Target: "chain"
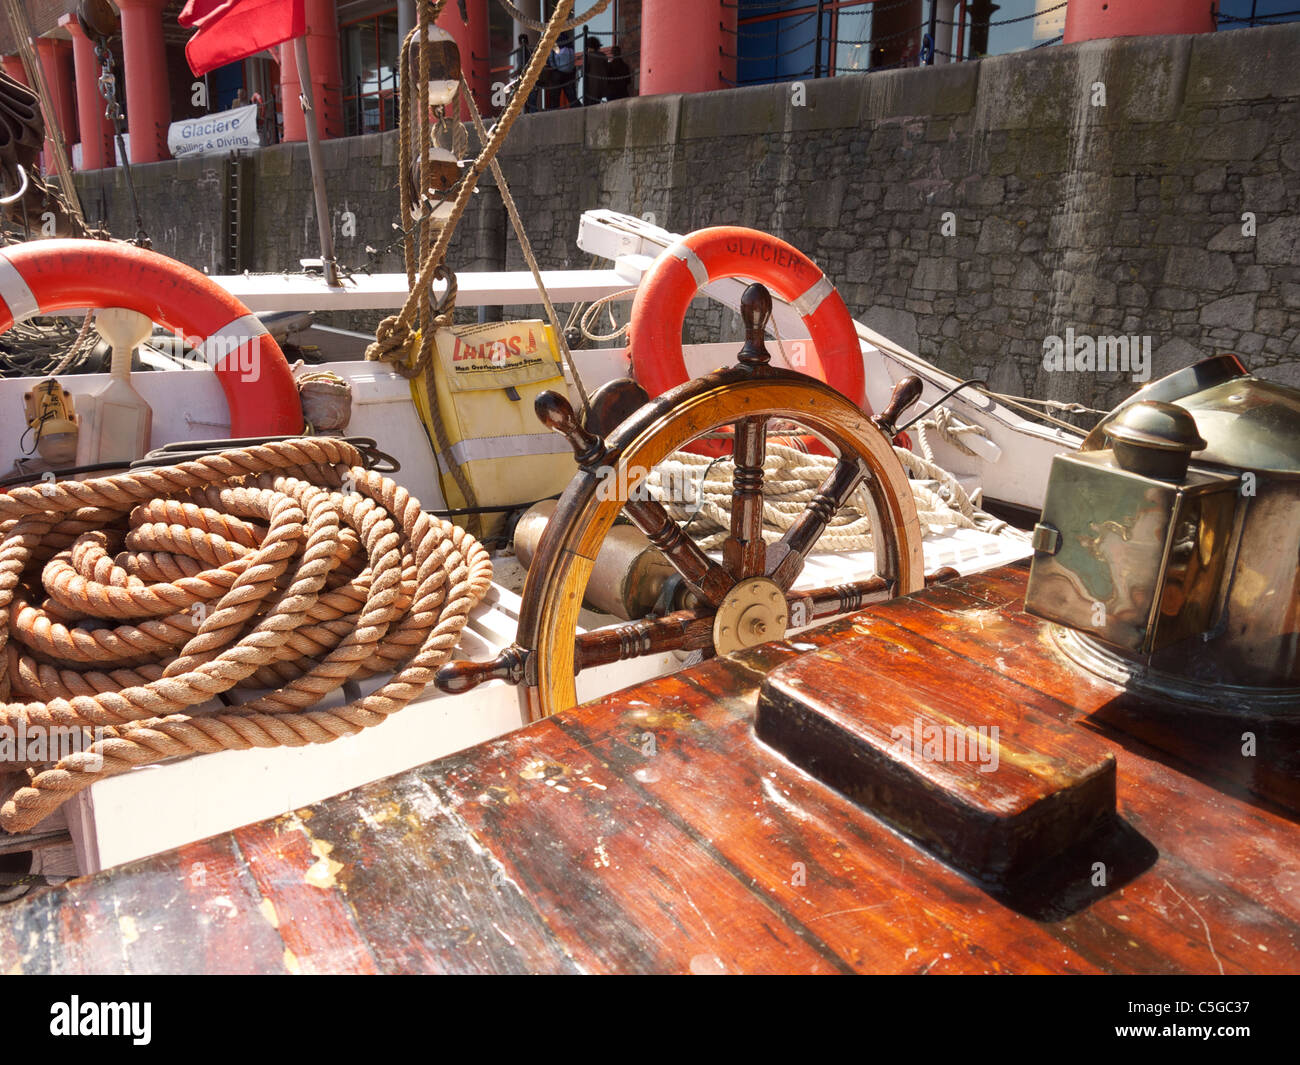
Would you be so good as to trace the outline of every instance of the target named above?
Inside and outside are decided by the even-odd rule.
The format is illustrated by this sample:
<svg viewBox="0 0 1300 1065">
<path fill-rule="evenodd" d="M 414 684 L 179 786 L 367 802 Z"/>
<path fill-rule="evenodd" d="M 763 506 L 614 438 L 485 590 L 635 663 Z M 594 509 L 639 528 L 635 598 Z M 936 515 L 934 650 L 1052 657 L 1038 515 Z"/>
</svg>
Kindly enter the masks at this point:
<svg viewBox="0 0 1300 1065">
<path fill-rule="evenodd" d="M 117 80 L 113 70 L 113 58 L 106 39 L 102 38 L 95 43 L 95 54 L 100 63 L 99 91 L 106 104 L 105 117 L 113 126 L 116 148 L 121 158 L 136 224 L 136 234 L 131 243 L 146 249 L 153 247 L 145 228 L 133 180 L 131 166 L 123 135 L 123 114 L 117 98 Z"/>
</svg>

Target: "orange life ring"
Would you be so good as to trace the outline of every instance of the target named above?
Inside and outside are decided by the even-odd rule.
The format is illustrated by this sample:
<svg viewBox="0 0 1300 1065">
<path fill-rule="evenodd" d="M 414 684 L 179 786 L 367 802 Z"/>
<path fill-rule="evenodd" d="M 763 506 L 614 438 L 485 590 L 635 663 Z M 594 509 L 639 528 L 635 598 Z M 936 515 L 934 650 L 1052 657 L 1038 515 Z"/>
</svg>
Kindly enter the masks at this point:
<svg viewBox="0 0 1300 1065">
<path fill-rule="evenodd" d="M 283 352 L 261 323 L 245 305 L 198 271 L 163 255 L 125 244 L 91 240 L 54 239 L 33 241 L 0 249 L 0 334 L 25 317 L 81 308 L 123 308 L 135 311 L 180 334 L 214 368 L 230 409 L 232 438 L 297 435 L 305 428 L 296 386 Z"/>
<path fill-rule="evenodd" d="M 687 309 L 701 286 L 729 276 L 760 282 L 800 312 L 814 347 L 805 372 L 829 384 L 870 414 L 865 392 L 865 374 L 856 328 L 840 294 L 813 261 L 787 242 L 756 230 L 733 226 L 721 226 L 698 230 L 662 252 L 642 279 L 633 303 L 628 333 L 633 375 L 651 396 L 658 396 L 688 379 L 680 336 Z M 708 454 L 730 454 L 730 442 L 723 440 L 695 441 L 690 450 Z M 801 438 L 810 450 L 825 451 L 815 438 Z"/>
</svg>

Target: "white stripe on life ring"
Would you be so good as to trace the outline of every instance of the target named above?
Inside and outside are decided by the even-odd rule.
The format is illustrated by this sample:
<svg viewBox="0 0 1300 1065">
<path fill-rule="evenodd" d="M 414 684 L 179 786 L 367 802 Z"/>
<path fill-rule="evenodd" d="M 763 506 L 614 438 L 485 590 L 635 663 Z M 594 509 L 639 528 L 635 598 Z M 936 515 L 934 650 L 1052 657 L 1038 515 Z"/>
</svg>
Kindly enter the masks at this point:
<svg viewBox="0 0 1300 1065">
<path fill-rule="evenodd" d="M 9 261 L 8 257 L 0 253 L 0 296 L 7 306 L 15 322 L 39 313 L 41 308 L 26 281 L 16 267 Z"/>
<path fill-rule="evenodd" d="M 824 274 L 818 280 L 799 296 L 789 302 L 795 308 L 802 317 L 806 318 L 815 313 L 823 302 L 836 291 L 835 287 Z"/>
<path fill-rule="evenodd" d="M 256 315 L 250 313 L 239 318 L 212 333 L 204 342 L 200 352 L 204 360 L 209 366 L 214 367 L 223 359 L 237 351 L 244 346 L 267 334 L 267 329 Z"/>
<path fill-rule="evenodd" d="M 706 285 L 711 279 L 706 268 L 694 250 L 684 241 L 679 242 L 666 249 L 667 254 L 685 263 L 695 279 L 698 287 Z"/>
</svg>

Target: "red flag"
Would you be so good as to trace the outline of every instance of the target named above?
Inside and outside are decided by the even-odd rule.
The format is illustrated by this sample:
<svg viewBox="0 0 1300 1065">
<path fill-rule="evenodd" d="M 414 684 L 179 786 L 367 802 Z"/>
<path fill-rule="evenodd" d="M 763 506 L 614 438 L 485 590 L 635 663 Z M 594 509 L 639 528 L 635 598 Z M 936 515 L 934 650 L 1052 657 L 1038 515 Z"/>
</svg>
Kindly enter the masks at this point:
<svg viewBox="0 0 1300 1065">
<path fill-rule="evenodd" d="M 195 75 L 201 75 L 221 66 L 249 57 L 275 45 L 304 35 L 306 31 L 304 0 L 189 0 L 178 19 L 182 26 L 191 27 L 197 31 L 186 45 L 187 59 Z"/>
</svg>

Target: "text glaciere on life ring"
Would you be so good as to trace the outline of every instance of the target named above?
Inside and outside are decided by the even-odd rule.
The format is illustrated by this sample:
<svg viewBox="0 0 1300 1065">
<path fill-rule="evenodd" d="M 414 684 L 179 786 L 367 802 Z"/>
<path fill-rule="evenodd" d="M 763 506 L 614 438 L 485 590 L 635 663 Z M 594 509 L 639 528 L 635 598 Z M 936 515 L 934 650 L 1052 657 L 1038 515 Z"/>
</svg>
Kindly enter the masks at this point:
<svg viewBox="0 0 1300 1065">
<path fill-rule="evenodd" d="M 168 132 L 168 147 L 173 157 L 207 154 L 259 147 L 261 143 L 257 126 L 257 104 L 252 104 L 244 107 L 172 123 Z"/>
</svg>

